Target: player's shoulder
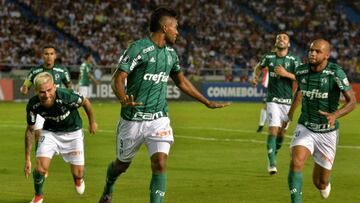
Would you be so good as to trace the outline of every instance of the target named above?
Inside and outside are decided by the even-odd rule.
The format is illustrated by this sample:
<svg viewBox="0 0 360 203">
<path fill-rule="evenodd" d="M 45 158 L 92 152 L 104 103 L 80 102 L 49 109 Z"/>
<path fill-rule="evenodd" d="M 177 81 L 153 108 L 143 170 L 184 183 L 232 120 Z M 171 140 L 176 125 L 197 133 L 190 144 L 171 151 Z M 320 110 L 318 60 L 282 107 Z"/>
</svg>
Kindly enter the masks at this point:
<svg viewBox="0 0 360 203">
<path fill-rule="evenodd" d="M 276 52 L 270 51 L 272 52 L 268 52 L 264 54 L 262 58 L 273 59 L 271 58 L 276 58 Z"/>
<path fill-rule="evenodd" d="M 37 65 L 39 66 L 35 66 L 30 69 L 29 73 L 36 74 L 42 72 L 43 72 L 44 69 L 42 65 Z"/>
<path fill-rule="evenodd" d="M 32 110 L 37 109 L 40 105 L 40 101 L 38 96 L 36 95 L 32 96 L 28 101 L 27 105 L 27 109 L 31 109 Z"/>
<path fill-rule="evenodd" d="M 295 75 L 298 76 L 306 74 L 310 73 L 309 72 L 310 68 L 309 64 L 305 63 L 306 64 L 302 64 L 296 67 Z"/>
<path fill-rule="evenodd" d="M 149 52 L 154 51 L 156 47 L 155 46 L 153 42 L 148 38 L 144 38 L 135 41 L 130 44 L 128 49 L 132 51 L 132 52 L 136 52 L 141 54 L 145 54 Z"/>
<path fill-rule="evenodd" d="M 53 68 L 54 71 L 58 72 L 63 73 L 67 71 L 68 71 L 67 68 L 58 64 L 55 64 Z"/>
<path fill-rule="evenodd" d="M 343 68 L 339 65 L 335 63 L 329 62 L 328 63 L 327 67 L 325 71 L 329 71 L 330 73 L 330 74 L 334 75 L 338 75 L 340 74 L 342 75 L 346 73 L 344 72 Z"/>
<path fill-rule="evenodd" d="M 73 89 L 65 88 L 57 88 L 56 91 L 57 95 L 61 97 L 69 95 L 74 93 L 75 91 Z"/>
<path fill-rule="evenodd" d="M 300 58 L 296 55 L 291 52 L 289 52 L 286 56 L 287 59 L 292 60 L 300 60 Z"/>
</svg>

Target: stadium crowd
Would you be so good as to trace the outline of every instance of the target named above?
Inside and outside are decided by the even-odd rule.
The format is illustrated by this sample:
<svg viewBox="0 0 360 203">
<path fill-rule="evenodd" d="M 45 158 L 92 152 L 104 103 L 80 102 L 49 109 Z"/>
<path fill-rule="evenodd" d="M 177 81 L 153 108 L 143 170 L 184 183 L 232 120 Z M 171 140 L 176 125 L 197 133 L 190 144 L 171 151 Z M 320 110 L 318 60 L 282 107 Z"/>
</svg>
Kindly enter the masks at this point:
<svg viewBox="0 0 360 203">
<path fill-rule="evenodd" d="M 204 0 L 194 1 L 184 1 L 176 0 L 169 3 L 179 12 L 179 28 L 181 35 L 175 47 L 179 54 L 181 63 L 189 75 L 202 75 L 217 72 L 225 75 L 227 81 L 237 80 L 247 81 L 250 73 L 264 51 L 271 50 L 275 34 L 281 31 L 288 33 L 303 55 L 310 40 L 320 36 L 329 40 L 334 46 L 332 57 L 345 68 L 350 78 L 356 77 L 360 79 L 360 59 L 358 55 L 360 50 L 359 35 L 359 26 L 350 22 L 343 13 L 337 11 L 332 1 L 290 1 L 277 0 L 275 4 L 266 0 L 249 2 L 244 0 L 232 1 L 208 1 Z M 51 20 L 57 28 L 68 34 L 98 55 L 98 64 L 106 66 L 115 66 L 120 55 L 131 41 L 144 37 L 148 33 L 146 29 L 150 11 L 154 8 L 167 2 L 162 0 L 119 1 L 115 0 L 101 1 L 73 1 L 69 0 L 57 1 L 47 1 L 21 0 L 20 2 L 29 7 L 35 15 L 44 17 Z M 46 43 L 56 44 L 59 48 L 60 57 L 63 64 L 80 64 L 84 51 L 71 43 L 67 39 L 36 20 L 26 19 L 15 5 L 2 0 L 0 38 L 1 45 L 0 54 L 1 63 L 6 62 L 15 63 L 38 63 L 41 58 L 39 54 L 40 46 Z M 255 22 L 254 18 L 241 11 L 240 6 L 245 6 L 271 25 L 276 32 L 271 33 Z M 342 31 L 337 33 L 340 26 Z"/>
<path fill-rule="evenodd" d="M 77 47 L 67 41 L 67 39 L 60 37 L 48 27 L 44 26 L 38 21 L 33 21 L 25 18 L 14 4 L 6 4 L 3 0 L 0 7 L 0 63 L 5 64 L 37 64 L 41 63 L 41 49 L 44 44 L 56 44 L 61 54 L 62 63 L 67 64 L 77 64 L 78 57 L 75 53 L 79 53 L 80 51 Z"/>
</svg>

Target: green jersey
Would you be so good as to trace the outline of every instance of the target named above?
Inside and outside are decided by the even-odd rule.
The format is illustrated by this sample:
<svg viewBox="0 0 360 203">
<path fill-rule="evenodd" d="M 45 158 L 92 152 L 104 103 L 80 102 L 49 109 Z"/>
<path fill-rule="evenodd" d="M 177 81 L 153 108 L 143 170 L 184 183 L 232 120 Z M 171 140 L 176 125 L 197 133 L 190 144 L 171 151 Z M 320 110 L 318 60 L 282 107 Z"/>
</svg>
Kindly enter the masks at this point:
<svg viewBox="0 0 360 203">
<path fill-rule="evenodd" d="M 77 109 L 81 106 L 84 98 L 72 90 L 67 89 L 57 88 L 55 101 L 53 106 L 49 108 L 41 106 L 39 98 L 37 95 L 32 97 L 29 101 L 26 108 L 27 116 L 27 121 L 28 125 L 34 125 L 36 121 L 36 115 L 39 114 L 46 120 L 42 129 L 54 132 L 70 132 L 75 131 L 82 128 L 82 120 Z"/>
<path fill-rule="evenodd" d="M 301 114 L 298 122 L 310 130 L 316 132 L 328 132 L 339 128 L 339 124 L 337 120 L 334 127 L 329 126 L 327 119 L 325 116 L 319 114 L 319 110 L 331 113 L 337 110 L 339 103 L 340 92 L 341 93 L 352 89 L 344 71 L 336 64 L 328 62 L 326 68 L 320 72 L 313 72 L 310 68 L 310 64 L 305 64 L 298 67 L 296 71 L 296 77 L 298 85 L 298 91 L 301 91 L 302 95 L 302 105 Z"/>
<path fill-rule="evenodd" d="M 89 64 L 85 62 L 81 64 L 80 68 L 79 85 L 82 86 L 89 86 L 90 84 L 89 73 L 90 75 L 91 69 L 91 64 Z"/>
<path fill-rule="evenodd" d="M 275 72 L 275 67 L 279 65 L 283 66 L 287 71 L 291 73 L 295 73 L 296 67 L 301 64 L 300 59 L 297 57 L 288 53 L 285 57 L 278 57 L 275 52 L 271 52 L 271 53 L 264 55 L 260 64 L 262 68 L 267 67 L 268 69 L 269 79 L 268 84 L 267 97 L 266 102 L 273 102 L 290 105 L 292 102 L 293 95 L 292 90 L 292 85 L 293 81 L 288 78 L 278 76 Z"/>
<path fill-rule="evenodd" d="M 53 68 L 49 69 L 45 68 L 43 65 L 37 66 L 39 67 L 32 68 L 27 76 L 26 80 L 29 80 L 31 83 L 32 84 L 34 83 L 34 79 L 37 75 L 38 74 L 42 72 L 47 72 L 51 74 L 53 76 L 54 82 L 57 87 L 61 87 L 62 82 L 65 85 L 71 82 L 70 77 L 70 75 L 68 69 L 59 65 L 55 64 Z"/>
<path fill-rule="evenodd" d="M 166 100 L 167 88 L 167 83 L 169 76 L 173 73 L 177 73 L 181 71 L 177 54 L 174 49 L 168 46 L 159 47 L 148 38 L 146 38 L 133 42 L 120 58 L 118 68 L 121 71 L 128 73 L 126 94 L 134 96 L 136 102 L 142 102 L 144 106 L 126 107 L 121 109 L 121 117 L 126 120 L 142 121 L 145 120 L 153 120 L 161 117 L 168 116 L 168 108 Z"/>
</svg>

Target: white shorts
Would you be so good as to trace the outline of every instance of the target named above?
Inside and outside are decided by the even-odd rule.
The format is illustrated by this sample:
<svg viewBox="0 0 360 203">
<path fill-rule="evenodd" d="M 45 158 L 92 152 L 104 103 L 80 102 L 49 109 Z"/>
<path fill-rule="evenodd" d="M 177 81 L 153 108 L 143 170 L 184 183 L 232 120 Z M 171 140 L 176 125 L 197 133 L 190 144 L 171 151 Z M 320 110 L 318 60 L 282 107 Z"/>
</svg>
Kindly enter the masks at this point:
<svg viewBox="0 0 360 203">
<path fill-rule="evenodd" d="M 34 130 L 41 130 L 43 127 L 45 120 L 41 115 L 37 114 L 36 116 L 35 127 L 34 125 Z"/>
<path fill-rule="evenodd" d="M 117 128 L 117 157 L 120 161 L 125 162 L 131 162 L 137 152 L 142 144 L 145 143 L 147 147 L 149 155 L 150 156 L 158 152 L 169 154 L 171 144 L 174 142 L 173 133 L 172 129 L 170 125 L 170 119 L 167 117 L 162 117 L 156 120 L 148 121 L 129 121 L 122 119 L 119 122 Z"/>
<path fill-rule="evenodd" d="M 90 98 L 92 93 L 92 85 L 88 86 L 79 86 L 79 91 L 80 95 L 84 96 L 82 97 Z"/>
<path fill-rule="evenodd" d="M 73 165 L 84 165 L 84 152 L 83 133 L 82 129 L 71 132 L 63 132 L 57 133 L 45 130 L 41 130 L 41 135 L 38 142 L 38 147 L 36 153 L 36 157 L 47 157 L 51 159 L 54 154 L 60 154 L 63 158 L 65 162 L 69 162 Z"/>
<path fill-rule="evenodd" d="M 291 106 L 289 105 L 284 104 L 280 104 L 273 102 L 267 102 L 266 105 L 267 110 L 267 114 L 268 126 L 271 127 L 280 127 L 282 126 L 282 122 L 287 115 L 289 111 Z M 287 129 L 287 128 L 289 125 L 285 128 Z"/>
<path fill-rule="evenodd" d="M 308 129 L 304 126 L 300 124 L 298 124 L 295 130 L 290 146 L 291 148 L 295 146 L 300 145 L 306 147 L 310 151 L 313 156 L 315 162 L 319 165 L 326 169 L 331 170 L 335 157 L 336 152 L 336 148 L 338 141 L 338 130 L 333 131 L 325 133 L 319 133 L 313 132 Z"/>
</svg>

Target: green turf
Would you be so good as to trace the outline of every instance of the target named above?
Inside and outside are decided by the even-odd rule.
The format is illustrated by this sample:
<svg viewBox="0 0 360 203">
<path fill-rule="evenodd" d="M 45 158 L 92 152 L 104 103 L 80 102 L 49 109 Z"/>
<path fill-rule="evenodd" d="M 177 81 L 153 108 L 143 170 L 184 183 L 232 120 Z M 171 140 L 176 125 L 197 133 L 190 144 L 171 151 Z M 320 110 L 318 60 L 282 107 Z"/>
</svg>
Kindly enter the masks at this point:
<svg viewBox="0 0 360 203">
<path fill-rule="evenodd" d="M 287 187 L 287 176 L 289 160 L 289 150 L 288 145 L 290 138 L 285 139 L 287 144 L 278 155 L 278 175 L 271 177 L 266 172 L 266 154 L 265 145 L 266 133 L 259 134 L 255 132 L 257 125 L 261 104 L 234 103 L 229 107 L 224 109 L 210 110 L 197 103 L 179 103 L 171 102 L 170 107 L 170 117 L 175 136 L 175 142 L 172 148 L 168 162 L 168 183 L 166 197 L 166 202 L 171 203 L 270 203 L 280 203 L 289 202 L 289 193 Z M 86 191 L 83 196 L 79 196 L 75 193 L 69 167 L 58 155 L 52 161 L 49 177 L 44 184 L 45 203 L 76 202 L 82 203 L 97 202 L 102 191 L 106 168 L 109 162 L 115 158 L 115 136 L 114 131 L 119 115 L 119 104 L 113 103 L 94 103 L 93 106 L 100 131 L 94 136 L 89 136 L 87 130 L 85 139 L 86 165 Z M 21 203 L 31 200 L 33 193 L 33 179 L 26 180 L 23 173 L 24 157 L 25 103 L 0 103 L 0 130 L 1 134 L 0 155 L 0 202 Z M 342 202 L 360 202 L 359 192 L 360 188 L 360 139 L 359 124 L 360 110 L 357 109 L 347 117 L 341 119 L 340 140 L 332 176 L 332 191 L 327 203 Z M 113 199 L 113 203 L 143 203 L 149 201 L 148 187 L 151 175 L 149 159 L 145 147 L 142 147 L 127 172 L 118 179 Z M 304 171 L 303 203 L 324 202 L 312 184 L 311 174 L 313 163 L 309 160 Z M 297 123 L 293 122 L 289 130 L 290 135 Z M 85 126 L 88 121 L 84 119 Z"/>
</svg>

